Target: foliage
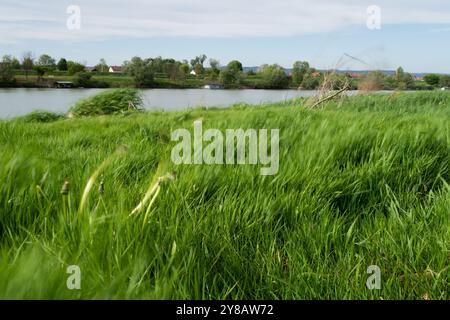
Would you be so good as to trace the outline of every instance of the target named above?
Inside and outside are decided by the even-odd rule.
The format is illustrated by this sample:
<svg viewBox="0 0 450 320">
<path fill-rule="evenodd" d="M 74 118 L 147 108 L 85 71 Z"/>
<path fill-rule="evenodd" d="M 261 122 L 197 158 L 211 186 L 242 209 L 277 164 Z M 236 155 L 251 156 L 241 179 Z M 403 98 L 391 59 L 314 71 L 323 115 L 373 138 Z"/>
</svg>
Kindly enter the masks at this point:
<svg viewBox="0 0 450 320">
<path fill-rule="evenodd" d="M 56 66 L 55 59 L 48 55 L 48 54 L 44 54 L 40 56 L 36 63 L 36 66 L 39 66 L 45 68 L 45 70 L 52 70 L 56 68 Z"/>
<path fill-rule="evenodd" d="M 117 89 L 100 93 L 94 96 L 83 99 L 76 103 L 69 111 L 70 116 L 75 117 L 120 114 L 137 110 L 141 110 L 143 103 L 140 93 L 134 89 Z"/>
<path fill-rule="evenodd" d="M 7 64 L 14 70 L 19 70 L 21 67 L 20 62 L 17 58 L 10 55 L 4 55 L 2 59 L 2 63 Z"/>
<path fill-rule="evenodd" d="M 107 64 L 105 59 L 103 57 L 95 67 L 96 68 L 98 72 L 102 72 L 103 73 L 108 72 L 108 64 Z"/>
<path fill-rule="evenodd" d="M 13 63 L 12 59 L 8 56 L 4 56 L 1 63 L 0 64 L 0 85 L 3 86 L 9 86 L 14 85 L 15 81 L 13 65 Z"/>
<path fill-rule="evenodd" d="M 43 80 L 42 79 L 44 75 L 48 70 L 47 67 L 41 65 L 37 65 L 33 67 L 36 72 L 38 77 L 37 81 Z"/>
<path fill-rule="evenodd" d="M 305 74 L 306 74 L 310 71 L 310 67 L 308 62 L 304 61 L 296 61 L 293 66 L 292 75 L 292 82 L 294 86 L 298 87 L 302 84 Z"/>
<path fill-rule="evenodd" d="M 109 84 L 103 81 L 97 81 L 92 78 L 92 74 L 85 72 L 79 72 L 73 76 L 73 83 L 75 87 L 90 88 L 107 88 Z"/>
<path fill-rule="evenodd" d="M 440 76 L 436 74 L 428 74 L 424 76 L 424 81 L 428 84 L 434 86 L 440 85 L 439 84 L 440 80 Z"/>
<path fill-rule="evenodd" d="M 204 66 L 203 65 L 207 58 L 207 56 L 203 54 L 198 56 L 197 56 L 193 59 L 191 59 L 190 63 L 192 67 L 192 68 L 196 73 L 198 75 L 203 74 L 204 70 Z"/>
<path fill-rule="evenodd" d="M 439 86 L 440 85 L 442 87 L 446 88 L 450 88 L 450 76 L 448 75 L 442 75 L 440 78 Z"/>
<path fill-rule="evenodd" d="M 64 115 L 47 111 L 36 110 L 24 116 L 19 118 L 25 122 L 44 123 L 48 123 L 56 121 L 64 118 Z"/>
<path fill-rule="evenodd" d="M 358 89 L 364 91 L 375 91 L 382 90 L 384 87 L 385 75 L 380 71 L 373 71 L 371 72 L 370 72 L 361 79 L 358 84 Z"/>
<path fill-rule="evenodd" d="M 323 110 L 304 110 L 302 101 L 227 109 L 143 113 L 135 116 L 73 119 L 46 124 L 0 121 L 0 181 L 0 244 L 3 252 L 0 261 L 0 299 L 257 299 L 333 299 L 393 300 L 450 299 L 448 284 L 450 180 L 450 95 L 445 92 L 362 95 L 328 103 Z M 259 176 L 259 166 L 193 165 L 173 166 L 170 160 L 170 134 L 176 128 L 186 128 L 192 132 L 192 121 L 202 117 L 209 127 L 224 131 L 229 128 L 280 128 L 280 167 L 277 176 Z M 153 205 L 134 215 L 130 215 L 159 177 L 174 170 L 177 178 L 162 185 Z M 382 290 L 367 290 L 367 270 L 372 264 L 381 268 Z M 66 267 L 77 264 L 81 270 L 81 290 L 68 290 Z M 86 204 L 78 211 L 84 194 Z"/>
<path fill-rule="evenodd" d="M 23 55 L 22 62 L 22 68 L 25 72 L 26 77 L 28 78 L 29 71 L 30 72 L 33 68 L 34 64 L 34 60 L 33 55 L 31 52 L 27 52 Z"/>
<path fill-rule="evenodd" d="M 77 73 L 82 72 L 85 70 L 85 66 L 83 64 L 76 62 L 72 61 L 68 61 L 67 63 L 67 67 L 68 75 L 74 75 Z"/>
<path fill-rule="evenodd" d="M 405 73 L 402 67 L 399 67 L 396 71 L 394 78 L 396 83 L 396 89 L 402 90 L 411 89 L 414 84 L 414 79 L 411 74 L 407 73 Z"/>
<path fill-rule="evenodd" d="M 134 57 L 129 61 L 124 62 L 124 71 L 129 74 L 134 78 L 136 86 L 141 88 L 150 87 L 154 86 L 155 67 L 152 59 L 147 59 L 143 60 L 142 58 L 138 57 Z"/>
<path fill-rule="evenodd" d="M 243 71 L 243 67 L 241 62 L 237 60 L 233 60 L 228 63 L 227 68 L 231 71 L 236 73 L 241 72 Z"/>
<path fill-rule="evenodd" d="M 57 65 L 57 69 L 60 71 L 66 71 L 68 70 L 68 66 L 67 61 L 65 58 L 62 58 L 58 61 Z"/>
<path fill-rule="evenodd" d="M 261 66 L 260 70 L 260 74 L 265 83 L 266 88 L 273 89 L 283 89 L 288 87 L 289 81 L 284 68 L 276 64 L 271 65 L 265 65 Z"/>
</svg>

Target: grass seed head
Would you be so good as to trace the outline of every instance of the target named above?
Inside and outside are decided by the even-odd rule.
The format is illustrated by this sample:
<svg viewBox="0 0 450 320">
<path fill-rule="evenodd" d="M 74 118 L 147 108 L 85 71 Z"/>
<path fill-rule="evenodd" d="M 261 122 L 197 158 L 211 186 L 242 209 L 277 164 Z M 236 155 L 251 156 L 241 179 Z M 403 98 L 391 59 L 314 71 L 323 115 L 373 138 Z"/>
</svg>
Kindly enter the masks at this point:
<svg viewBox="0 0 450 320">
<path fill-rule="evenodd" d="M 64 195 L 68 195 L 70 188 L 70 183 L 67 181 L 65 181 L 61 189 L 60 193 Z"/>
</svg>

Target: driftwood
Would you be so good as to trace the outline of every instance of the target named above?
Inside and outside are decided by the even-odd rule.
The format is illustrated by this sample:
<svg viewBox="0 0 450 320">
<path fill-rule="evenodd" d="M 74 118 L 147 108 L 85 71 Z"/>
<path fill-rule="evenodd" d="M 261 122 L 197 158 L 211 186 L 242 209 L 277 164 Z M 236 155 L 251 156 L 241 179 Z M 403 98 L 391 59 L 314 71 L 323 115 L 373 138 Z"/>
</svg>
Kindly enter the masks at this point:
<svg viewBox="0 0 450 320">
<path fill-rule="evenodd" d="M 128 104 L 128 109 L 131 110 L 137 110 L 136 106 L 134 105 L 132 101 L 129 101 Z"/>
<path fill-rule="evenodd" d="M 340 94 L 349 89 L 349 87 L 348 86 L 344 86 L 343 88 L 332 94 L 326 97 L 321 99 L 315 103 L 310 107 L 311 109 L 315 108 L 319 105 L 334 98 L 336 96 Z"/>
</svg>

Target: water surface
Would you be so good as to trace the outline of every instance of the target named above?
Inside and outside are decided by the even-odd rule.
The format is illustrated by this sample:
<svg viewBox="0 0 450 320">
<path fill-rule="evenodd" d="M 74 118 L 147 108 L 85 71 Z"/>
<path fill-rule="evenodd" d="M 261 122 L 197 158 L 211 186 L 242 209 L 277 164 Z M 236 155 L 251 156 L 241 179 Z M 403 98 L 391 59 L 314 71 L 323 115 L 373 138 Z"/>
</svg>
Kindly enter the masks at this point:
<svg viewBox="0 0 450 320">
<path fill-rule="evenodd" d="M 261 104 L 268 102 L 278 102 L 298 97 L 302 97 L 314 95 L 315 91 L 287 90 L 219 90 L 197 89 L 147 89 L 142 91 L 144 100 L 144 107 L 149 110 L 182 110 L 187 108 L 203 106 L 206 107 L 227 107 L 237 103 Z M 9 88 L 5 89 L 0 89 L 0 118 L 9 118 L 26 114 L 36 110 L 43 110 L 61 113 L 64 113 L 81 98 L 93 95 L 108 89 L 48 89 L 26 88 Z"/>
</svg>

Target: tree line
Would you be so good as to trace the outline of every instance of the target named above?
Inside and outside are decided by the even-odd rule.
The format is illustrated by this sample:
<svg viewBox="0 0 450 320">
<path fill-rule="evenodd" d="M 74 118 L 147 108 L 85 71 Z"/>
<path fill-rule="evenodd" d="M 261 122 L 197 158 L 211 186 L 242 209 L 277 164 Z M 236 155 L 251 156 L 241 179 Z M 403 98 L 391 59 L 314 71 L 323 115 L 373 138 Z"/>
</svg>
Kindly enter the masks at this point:
<svg viewBox="0 0 450 320">
<path fill-rule="evenodd" d="M 396 70 L 395 74 L 388 75 L 380 71 L 376 71 L 356 75 L 342 72 L 320 71 L 314 68 L 306 61 L 295 61 L 289 73 L 281 66 L 277 64 L 265 64 L 256 69 L 250 69 L 244 70 L 242 63 L 236 59 L 223 66 L 217 59 L 209 58 L 203 54 L 195 57 L 190 60 L 178 60 L 160 57 L 149 58 L 134 57 L 122 63 L 122 74 L 132 77 L 135 87 L 148 88 L 157 86 L 157 79 L 163 78 L 175 83 L 182 83 L 192 79 L 198 79 L 205 83 L 216 83 L 226 88 L 243 88 L 278 89 L 292 88 L 307 89 L 317 89 L 325 79 L 333 78 L 333 84 L 338 88 L 344 84 L 348 84 L 351 89 L 371 90 L 394 89 L 401 90 L 418 88 L 416 79 L 400 67 Z M 84 63 L 61 58 L 57 61 L 48 54 L 42 54 L 36 59 L 31 52 L 27 52 L 19 59 L 10 55 L 4 55 L 0 63 L 0 86 L 14 86 L 16 82 L 15 76 L 19 71 L 27 78 L 33 72 L 37 77 L 37 82 L 44 81 L 44 74 L 58 74 L 71 76 L 75 86 L 84 87 L 109 87 L 108 81 L 93 80 L 92 76 L 93 72 L 88 72 Z M 424 77 L 424 84 L 429 88 L 450 86 L 450 76 L 430 74 Z M 109 67 L 105 59 L 101 59 L 93 69 L 99 74 L 108 72 Z M 208 61 L 209 67 L 204 66 Z"/>
</svg>

